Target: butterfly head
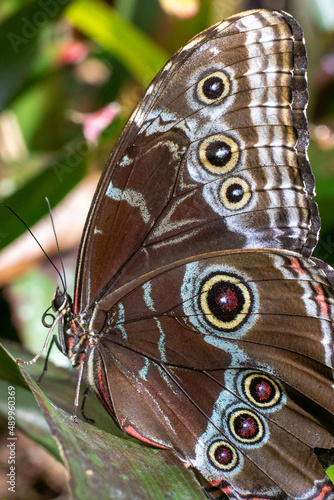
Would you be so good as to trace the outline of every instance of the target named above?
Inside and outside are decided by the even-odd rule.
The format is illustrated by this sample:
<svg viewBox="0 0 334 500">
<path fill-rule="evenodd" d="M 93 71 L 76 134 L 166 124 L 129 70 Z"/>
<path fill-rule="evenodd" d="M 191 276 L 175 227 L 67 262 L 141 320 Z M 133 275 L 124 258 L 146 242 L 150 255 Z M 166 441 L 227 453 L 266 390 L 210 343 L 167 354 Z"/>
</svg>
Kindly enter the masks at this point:
<svg viewBox="0 0 334 500">
<path fill-rule="evenodd" d="M 52 299 L 51 303 L 53 311 L 59 314 L 60 313 L 64 315 L 69 314 L 72 308 L 72 301 L 70 296 L 65 292 L 63 292 L 57 287 Z"/>
<path fill-rule="evenodd" d="M 72 300 L 65 290 L 64 292 L 57 287 L 52 299 L 51 305 L 54 312 L 60 317 L 59 322 L 59 338 L 61 350 L 70 360 L 74 367 L 78 366 L 81 362 L 88 344 L 89 336 L 84 332 L 86 331 L 83 324 L 73 313 Z"/>
</svg>

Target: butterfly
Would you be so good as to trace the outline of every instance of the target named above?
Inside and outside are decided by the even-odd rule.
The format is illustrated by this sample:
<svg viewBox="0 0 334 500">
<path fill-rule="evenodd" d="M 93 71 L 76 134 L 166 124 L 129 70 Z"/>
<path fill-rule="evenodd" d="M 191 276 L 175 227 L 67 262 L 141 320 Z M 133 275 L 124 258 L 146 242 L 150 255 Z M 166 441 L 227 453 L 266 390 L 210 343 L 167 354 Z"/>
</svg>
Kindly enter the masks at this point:
<svg viewBox="0 0 334 500">
<path fill-rule="evenodd" d="M 334 488 L 313 450 L 334 448 L 333 334 L 334 276 L 330 266 L 310 256 L 318 240 L 320 221 L 314 197 L 314 179 L 307 156 L 308 132 L 305 110 L 308 102 L 306 73 L 307 59 L 302 29 L 288 13 L 255 9 L 234 16 L 202 32 L 178 51 L 157 75 L 129 119 L 103 171 L 86 222 L 78 255 L 74 299 L 58 288 L 53 299 L 62 350 L 121 429 L 144 442 L 174 451 L 187 467 L 193 468 L 205 480 L 208 492 L 217 498 L 281 500 L 285 499 L 322 500 L 334 498 Z"/>
</svg>

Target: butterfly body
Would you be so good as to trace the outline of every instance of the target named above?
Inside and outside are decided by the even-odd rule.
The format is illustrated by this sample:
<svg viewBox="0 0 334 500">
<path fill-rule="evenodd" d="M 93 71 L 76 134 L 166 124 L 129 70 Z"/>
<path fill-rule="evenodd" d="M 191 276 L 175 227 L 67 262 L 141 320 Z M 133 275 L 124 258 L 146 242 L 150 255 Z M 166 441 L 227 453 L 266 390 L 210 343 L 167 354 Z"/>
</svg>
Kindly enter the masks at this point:
<svg viewBox="0 0 334 500">
<path fill-rule="evenodd" d="M 320 222 L 314 196 L 314 179 L 307 157 L 308 133 L 305 113 L 308 97 L 305 72 L 307 61 L 301 28 L 287 13 L 264 11 L 247 11 L 208 29 L 193 39 L 171 59 L 154 80 L 126 126 L 100 180 L 85 227 L 79 253 L 74 301 L 64 298 L 60 332 L 65 351 L 74 366 L 81 366 L 87 383 L 122 429 L 147 443 L 174 450 L 186 465 L 194 468 L 215 488 L 231 499 L 334 499 L 333 487 L 312 449 L 334 447 L 333 348 L 333 317 L 334 297 L 331 267 L 310 257 L 318 237 Z"/>
</svg>

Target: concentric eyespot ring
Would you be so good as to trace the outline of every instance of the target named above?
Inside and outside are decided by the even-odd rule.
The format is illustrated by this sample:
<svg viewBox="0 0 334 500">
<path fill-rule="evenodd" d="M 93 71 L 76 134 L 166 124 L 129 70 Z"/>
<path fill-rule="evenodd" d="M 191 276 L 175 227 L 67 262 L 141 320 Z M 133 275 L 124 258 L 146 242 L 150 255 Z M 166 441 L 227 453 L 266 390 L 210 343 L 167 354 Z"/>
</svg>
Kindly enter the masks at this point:
<svg viewBox="0 0 334 500">
<path fill-rule="evenodd" d="M 253 300 L 251 291 L 247 285 L 241 282 L 240 278 L 236 276 L 222 273 L 215 273 L 206 277 L 201 286 L 199 295 L 200 299 L 200 307 L 207 322 L 216 328 L 228 331 L 234 330 L 240 327 L 247 319 L 251 311 Z"/>
<path fill-rule="evenodd" d="M 230 210 L 234 211 L 239 210 L 243 208 L 247 205 L 251 198 L 252 192 L 250 187 L 247 181 L 240 177 L 231 177 L 222 183 L 220 190 L 220 199 L 223 205 Z"/>
<path fill-rule="evenodd" d="M 270 377 L 259 372 L 255 372 L 244 376 L 242 383 L 242 389 L 247 399 L 253 404 L 260 408 L 270 408 L 279 404 L 282 398 L 282 391 L 277 382 Z"/>
<path fill-rule="evenodd" d="M 199 159 L 203 166 L 211 173 L 221 175 L 231 171 L 237 164 L 240 156 L 238 143 L 230 137 L 224 134 L 217 134 L 206 138 L 199 146 Z"/>
<path fill-rule="evenodd" d="M 248 444 L 253 444 L 263 440 L 265 434 L 265 430 L 264 425 L 259 417 L 253 412 L 247 409 L 241 409 L 233 412 L 229 415 L 228 420 L 228 424 L 230 431 L 236 440 L 243 443 Z"/>
<path fill-rule="evenodd" d="M 239 463 L 239 459 L 238 454 L 235 448 L 231 446 L 227 441 L 220 440 L 212 442 L 208 450 L 208 458 L 211 463 L 214 467 L 226 472 L 233 470 Z"/>
<path fill-rule="evenodd" d="M 206 76 L 200 80 L 197 86 L 197 96 L 200 101 L 205 104 L 210 104 L 215 103 L 219 101 L 227 95 L 230 91 L 230 82 L 228 76 L 224 72 L 220 71 L 216 71 Z"/>
</svg>

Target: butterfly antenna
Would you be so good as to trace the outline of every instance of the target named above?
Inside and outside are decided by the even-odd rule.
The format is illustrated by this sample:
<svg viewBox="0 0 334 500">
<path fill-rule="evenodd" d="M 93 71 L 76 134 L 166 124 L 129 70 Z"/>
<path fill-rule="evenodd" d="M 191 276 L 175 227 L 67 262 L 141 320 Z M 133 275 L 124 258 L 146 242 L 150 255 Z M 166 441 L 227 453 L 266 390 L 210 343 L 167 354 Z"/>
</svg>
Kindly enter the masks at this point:
<svg viewBox="0 0 334 500">
<path fill-rule="evenodd" d="M 25 222 L 13 209 L 6 205 L 3 205 L 4 208 L 6 208 L 12 212 L 22 223 L 36 242 L 42 251 L 45 256 L 56 271 L 59 276 L 65 291 L 66 291 L 66 281 L 65 272 L 64 275 L 64 279 L 62 276 L 59 270 L 58 269 L 47 254 L 31 230 Z M 55 236 L 58 250 L 59 252 L 59 248 L 57 238 L 55 234 Z M 61 259 L 60 258 L 63 271 L 64 273 L 64 267 Z M 51 216 L 52 225 L 54 231 L 54 227 L 52 218 Z"/>
<path fill-rule="evenodd" d="M 50 203 L 47 197 L 46 196 L 46 201 L 48 205 L 49 213 L 53 230 L 57 248 L 59 258 L 61 265 L 63 275 L 63 279 L 61 278 L 62 283 L 64 288 L 64 292 L 66 292 L 67 288 L 66 275 L 62 257 L 56 232 Z"/>
</svg>

